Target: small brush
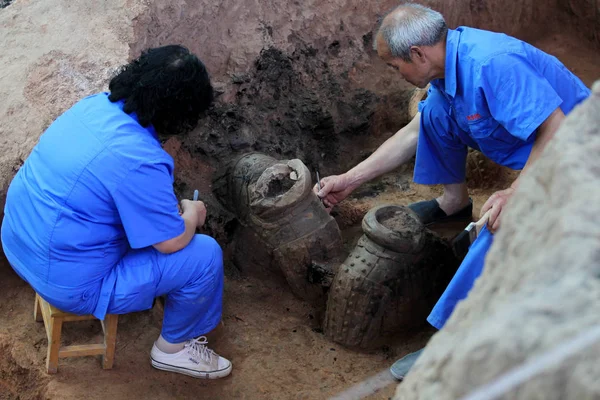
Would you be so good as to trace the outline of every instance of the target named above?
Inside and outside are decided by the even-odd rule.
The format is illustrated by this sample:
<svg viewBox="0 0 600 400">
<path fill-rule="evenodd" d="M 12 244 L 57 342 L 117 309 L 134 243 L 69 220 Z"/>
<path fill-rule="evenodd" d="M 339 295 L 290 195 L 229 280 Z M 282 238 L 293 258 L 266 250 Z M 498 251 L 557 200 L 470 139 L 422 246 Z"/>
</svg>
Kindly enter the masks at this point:
<svg viewBox="0 0 600 400">
<path fill-rule="evenodd" d="M 321 186 L 319 174 L 318 169 L 316 172 L 317 178 L 317 182 L 319 191 L 321 190 Z"/>
<path fill-rule="evenodd" d="M 453 250 L 456 256 L 461 260 L 465 257 L 469 249 L 472 244 L 477 238 L 480 232 L 483 227 L 487 222 L 491 212 L 491 208 L 477 222 L 473 222 L 469 223 L 467 227 L 456 237 L 452 243 Z"/>
<path fill-rule="evenodd" d="M 318 170 L 316 171 L 317 179 L 317 183 L 319 191 L 320 192 L 322 187 L 320 182 L 320 178 Z M 324 199 L 319 196 L 317 196 L 321 202 L 322 203 L 324 204 Z"/>
</svg>

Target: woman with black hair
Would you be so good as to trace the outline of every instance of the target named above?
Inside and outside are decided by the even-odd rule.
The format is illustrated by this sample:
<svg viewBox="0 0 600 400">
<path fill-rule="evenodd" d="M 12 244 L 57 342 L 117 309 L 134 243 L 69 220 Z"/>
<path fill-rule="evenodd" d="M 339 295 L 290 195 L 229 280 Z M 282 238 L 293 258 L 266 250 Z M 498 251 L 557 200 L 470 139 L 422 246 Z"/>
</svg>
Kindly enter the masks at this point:
<svg viewBox="0 0 600 400">
<path fill-rule="evenodd" d="M 76 314 L 92 314 L 102 320 L 106 314 L 122 314 L 150 309 L 156 296 L 166 295 L 165 312 L 162 330 L 151 351 L 151 363 L 156 368 L 209 379 L 227 376 L 232 368 L 231 363 L 208 348 L 206 338 L 202 336 L 216 327 L 221 318 L 223 285 L 222 250 L 213 238 L 194 233 L 205 221 L 206 209 L 201 201 L 182 200 L 180 207 L 173 191 L 173 159 L 161 148 L 161 140 L 170 135 L 187 133 L 195 127 L 202 114 L 213 102 L 213 91 L 207 71 L 202 62 L 184 47 L 173 45 L 151 49 L 122 68 L 109 84 L 109 93 L 98 93 L 82 99 L 54 121 L 41 136 L 39 141 L 11 183 L 8 191 L 2 228 L 2 246 L 11 266 L 40 296 L 59 309 Z"/>
</svg>

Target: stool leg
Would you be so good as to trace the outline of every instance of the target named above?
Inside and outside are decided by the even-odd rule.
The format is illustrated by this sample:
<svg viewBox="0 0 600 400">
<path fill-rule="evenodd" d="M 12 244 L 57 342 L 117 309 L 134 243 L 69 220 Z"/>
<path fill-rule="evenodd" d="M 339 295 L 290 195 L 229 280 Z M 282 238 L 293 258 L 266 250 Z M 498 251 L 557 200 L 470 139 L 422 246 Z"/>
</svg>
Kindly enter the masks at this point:
<svg viewBox="0 0 600 400">
<path fill-rule="evenodd" d="M 40 303 L 39 299 L 39 295 L 36 294 L 35 298 L 34 313 L 34 317 L 35 321 L 40 322 L 44 321 L 43 320 L 42 312 Z"/>
<path fill-rule="evenodd" d="M 58 360 L 59 352 L 61 344 L 61 334 L 63 319 L 59 317 L 50 317 L 50 335 L 48 338 L 48 347 L 46 365 L 48 375 L 49 374 L 56 374 L 58 367 Z"/>
<path fill-rule="evenodd" d="M 118 315 L 114 315 L 106 315 L 104 321 L 103 320 L 104 335 L 105 353 L 103 357 L 103 369 L 111 369 L 113 365 L 115 353 L 116 341 L 118 319 Z"/>
</svg>

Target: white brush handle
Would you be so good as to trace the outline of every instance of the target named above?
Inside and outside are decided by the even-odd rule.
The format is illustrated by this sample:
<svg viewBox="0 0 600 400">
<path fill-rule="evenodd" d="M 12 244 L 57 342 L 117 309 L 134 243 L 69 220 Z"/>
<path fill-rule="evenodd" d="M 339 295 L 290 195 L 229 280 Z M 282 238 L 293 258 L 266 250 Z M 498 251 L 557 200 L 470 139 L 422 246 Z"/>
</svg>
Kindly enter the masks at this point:
<svg viewBox="0 0 600 400">
<path fill-rule="evenodd" d="M 478 221 L 474 223 L 476 230 L 478 236 L 480 232 L 483 227 L 487 222 L 491 213 L 492 209 L 489 209 Z"/>
<path fill-rule="evenodd" d="M 491 209 L 490 208 L 478 221 L 469 223 L 469 225 L 464 230 L 468 232 L 469 238 L 469 242 L 472 244 L 479 235 L 480 231 L 488 220 L 491 213 Z"/>
</svg>

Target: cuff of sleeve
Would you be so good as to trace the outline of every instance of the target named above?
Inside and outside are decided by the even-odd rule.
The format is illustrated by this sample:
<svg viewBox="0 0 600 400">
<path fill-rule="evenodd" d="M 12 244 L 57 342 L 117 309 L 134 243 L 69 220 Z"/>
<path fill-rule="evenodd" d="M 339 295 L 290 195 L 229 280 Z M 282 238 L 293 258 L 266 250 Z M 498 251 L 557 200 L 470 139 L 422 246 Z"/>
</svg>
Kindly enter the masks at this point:
<svg viewBox="0 0 600 400">
<path fill-rule="evenodd" d="M 530 124 L 523 128 L 518 132 L 514 135 L 525 141 L 528 141 L 532 135 L 547 118 L 564 102 L 560 97 L 556 96 L 546 107 L 542 109 L 540 113 L 534 118 L 532 120 Z"/>
<path fill-rule="evenodd" d="M 158 231 L 150 232 L 146 235 L 140 236 L 135 237 L 134 240 L 130 240 L 130 246 L 135 249 L 143 248 L 177 237 L 185 232 L 185 223 L 182 218 L 179 225 L 168 231 Z"/>
</svg>

